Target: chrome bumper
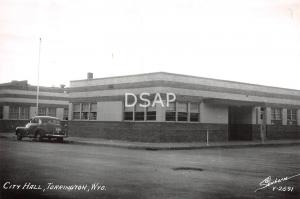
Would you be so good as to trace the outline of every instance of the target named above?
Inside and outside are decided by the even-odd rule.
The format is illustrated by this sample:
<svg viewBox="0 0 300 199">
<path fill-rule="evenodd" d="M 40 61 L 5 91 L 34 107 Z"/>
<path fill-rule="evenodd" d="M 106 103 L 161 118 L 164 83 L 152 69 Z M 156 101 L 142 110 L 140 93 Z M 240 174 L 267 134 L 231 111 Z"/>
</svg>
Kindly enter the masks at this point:
<svg viewBox="0 0 300 199">
<path fill-rule="evenodd" d="M 69 136 L 62 134 L 64 135 L 54 134 L 45 134 L 45 137 L 65 137 L 63 138 L 67 137 Z"/>
</svg>

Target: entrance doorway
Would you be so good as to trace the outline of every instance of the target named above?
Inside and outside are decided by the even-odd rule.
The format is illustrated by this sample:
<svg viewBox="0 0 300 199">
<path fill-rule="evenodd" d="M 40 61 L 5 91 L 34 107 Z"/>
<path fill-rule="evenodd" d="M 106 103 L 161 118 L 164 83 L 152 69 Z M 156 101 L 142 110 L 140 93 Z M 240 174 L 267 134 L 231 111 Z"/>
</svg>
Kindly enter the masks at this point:
<svg viewBox="0 0 300 199">
<path fill-rule="evenodd" d="M 229 106 L 228 115 L 228 124 L 229 140 L 234 141 L 248 141 L 252 140 L 252 106 Z"/>
</svg>

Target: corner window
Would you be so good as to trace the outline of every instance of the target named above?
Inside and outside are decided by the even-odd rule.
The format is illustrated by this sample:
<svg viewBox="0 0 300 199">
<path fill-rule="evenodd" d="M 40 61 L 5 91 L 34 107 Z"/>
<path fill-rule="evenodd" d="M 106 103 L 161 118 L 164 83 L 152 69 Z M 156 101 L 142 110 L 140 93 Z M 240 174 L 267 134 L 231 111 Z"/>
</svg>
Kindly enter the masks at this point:
<svg viewBox="0 0 300 199">
<path fill-rule="evenodd" d="M 271 124 L 274 125 L 281 125 L 282 123 L 282 109 L 280 108 L 271 108 Z"/>
<path fill-rule="evenodd" d="M 287 109 L 287 124 L 290 125 L 296 125 L 297 123 L 297 109 Z"/>
</svg>

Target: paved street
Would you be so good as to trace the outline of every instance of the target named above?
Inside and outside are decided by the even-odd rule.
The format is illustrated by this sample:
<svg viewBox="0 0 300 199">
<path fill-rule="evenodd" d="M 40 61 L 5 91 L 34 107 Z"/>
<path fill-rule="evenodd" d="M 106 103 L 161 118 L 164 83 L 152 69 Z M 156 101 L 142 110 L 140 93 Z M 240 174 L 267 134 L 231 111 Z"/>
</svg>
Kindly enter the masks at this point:
<svg viewBox="0 0 300 199">
<path fill-rule="evenodd" d="M 247 198 L 300 198 L 300 176 L 291 177 L 300 173 L 300 156 L 299 152 L 300 146 L 260 147 L 253 148 L 182 150 L 158 151 L 137 150 L 83 145 L 37 142 L 26 140 L 20 142 L 13 140 L 0 138 L 0 147 L 1 198 L 128 198 L 132 199 L 137 198 Z M 288 177 L 292 178 L 265 188 L 255 192 L 260 187 L 259 183 L 270 175 L 273 180 Z"/>
</svg>

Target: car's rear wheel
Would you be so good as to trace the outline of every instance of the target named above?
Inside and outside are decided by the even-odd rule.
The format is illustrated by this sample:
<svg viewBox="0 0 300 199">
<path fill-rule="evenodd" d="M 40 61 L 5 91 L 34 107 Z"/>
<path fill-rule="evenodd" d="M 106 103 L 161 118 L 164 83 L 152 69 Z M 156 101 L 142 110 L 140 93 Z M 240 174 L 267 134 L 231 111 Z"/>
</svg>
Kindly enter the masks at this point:
<svg viewBox="0 0 300 199">
<path fill-rule="evenodd" d="M 61 143 L 63 143 L 63 138 L 61 137 L 56 139 L 58 140 L 57 141 Z"/>
<path fill-rule="evenodd" d="M 36 140 L 40 142 L 42 141 L 42 137 L 40 132 L 37 132 L 36 135 Z"/>
<path fill-rule="evenodd" d="M 20 140 L 18 141 L 22 140 L 22 135 L 19 131 L 17 134 L 17 140 Z"/>
</svg>

